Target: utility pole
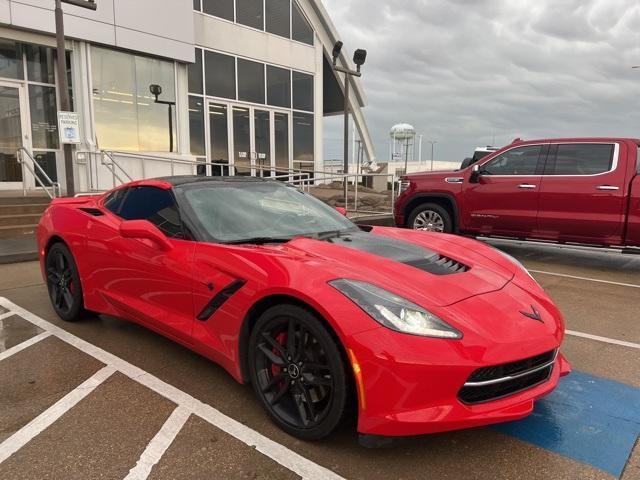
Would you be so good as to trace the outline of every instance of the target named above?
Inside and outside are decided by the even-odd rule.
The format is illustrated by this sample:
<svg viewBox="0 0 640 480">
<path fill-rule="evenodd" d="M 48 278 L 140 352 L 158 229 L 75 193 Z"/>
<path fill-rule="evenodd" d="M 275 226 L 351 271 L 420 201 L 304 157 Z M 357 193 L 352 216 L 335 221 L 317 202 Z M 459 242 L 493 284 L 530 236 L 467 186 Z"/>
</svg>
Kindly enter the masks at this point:
<svg viewBox="0 0 640 480">
<path fill-rule="evenodd" d="M 55 22 L 56 26 L 57 58 L 58 86 L 60 98 L 61 111 L 66 112 L 70 112 L 69 84 L 68 86 L 64 25 L 64 13 L 62 9 L 62 3 L 65 3 L 96 11 L 97 7 L 94 0 L 55 0 Z M 63 143 L 65 172 L 67 196 L 75 196 L 75 187 L 72 148 L 71 144 Z"/>
<path fill-rule="evenodd" d="M 426 143 L 430 143 L 431 145 L 431 171 L 435 170 L 434 169 L 434 146 L 439 142 L 435 141 L 429 141 Z"/>
<path fill-rule="evenodd" d="M 344 73 L 345 77 L 344 102 L 344 133 L 343 166 L 344 182 L 345 208 L 348 204 L 348 185 L 349 163 L 349 111 L 350 77 L 362 77 L 361 68 L 366 60 L 367 54 L 366 50 L 359 49 L 355 51 L 353 60 L 357 67 L 355 71 L 348 68 L 339 67 L 337 63 L 343 47 L 343 42 L 337 41 L 334 46 L 332 54 L 333 60 L 333 67 L 334 71 Z"/>
</svg>

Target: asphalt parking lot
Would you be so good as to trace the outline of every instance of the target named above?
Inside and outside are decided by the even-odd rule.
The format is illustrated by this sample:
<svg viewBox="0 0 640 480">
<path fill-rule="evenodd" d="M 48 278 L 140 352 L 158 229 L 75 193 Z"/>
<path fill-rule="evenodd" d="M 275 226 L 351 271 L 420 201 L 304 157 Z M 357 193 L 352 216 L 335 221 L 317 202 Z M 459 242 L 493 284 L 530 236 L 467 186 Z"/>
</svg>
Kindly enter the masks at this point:
<svg viewBox="0 0 640 480">
<path fill-rule="evenodd" d="M 310 443 L 294 440 L 273 426 L 260 408 L 249 387 L 236 384 L 220 367 L 156 334 L 119 319 L 98 316 L 76 324 L 62 323 L 53 312 L 36 262 L 0 266 L 0 479 L 65 479 L 292 478 L 423 479 L 427 478 L 476 479 L 640 479 L 640 257 L 495 241 L 497 245 L 523 262 L 559 305 L 566 318 L 568 333 L 563 349 L 574 369 L 573 374 L 563 379 L 557 391 L 539 403 L 535 413 L 526 420 L 500 426 L 408 439 L 394 449 L 366 450 L 358 445 L 353 425 L 347 425 L 324 442 Z"/>
</svg>

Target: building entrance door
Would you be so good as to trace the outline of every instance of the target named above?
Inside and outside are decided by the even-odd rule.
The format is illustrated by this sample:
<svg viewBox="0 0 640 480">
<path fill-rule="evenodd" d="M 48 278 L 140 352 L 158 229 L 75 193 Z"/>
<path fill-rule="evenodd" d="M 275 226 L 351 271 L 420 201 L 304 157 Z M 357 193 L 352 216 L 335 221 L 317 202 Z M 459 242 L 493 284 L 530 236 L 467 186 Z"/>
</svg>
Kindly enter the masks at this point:
<svg viewBox="0 0 640 480">
<path fill-rule="evenodd" d="M 258 107 L 208 100 L 207 129 L 209 133 L 207 140 L 208 161 L 211 165 L 209 174 L 215 176 L 224 174 L 267 177 L 287 174 L 290 167 L 290 113 L 263 109 Z"/>
<path fill-rule="evenodd" d="M 0 82 L 0 190 L 15 190 L 23 188 L 23 172 L 22 165 L 18 163 L 17 152 L 22 147 L 29 149 L 29 130 L 26 115 L 24 88 L 7 82 Z"/>
</svg>

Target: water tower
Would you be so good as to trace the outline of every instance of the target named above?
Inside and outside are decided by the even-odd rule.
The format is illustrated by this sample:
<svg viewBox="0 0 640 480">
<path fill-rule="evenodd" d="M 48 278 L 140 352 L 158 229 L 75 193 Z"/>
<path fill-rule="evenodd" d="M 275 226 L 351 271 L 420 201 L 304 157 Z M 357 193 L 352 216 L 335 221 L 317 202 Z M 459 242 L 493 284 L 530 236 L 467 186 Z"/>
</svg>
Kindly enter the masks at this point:
<svg viewBox="0 0 640 480">
<path fill-rule="evenodd" d="M 390 131 L 390 156 L 392 162 L 404 161 L 405 167 L 405 174 L 407 170 L 407 164 L 410 158 L 414 161 L 415 153 L 415 148 L 416 130 L 411 124 L 401 123 L 392 127 Z"/>
</svg>

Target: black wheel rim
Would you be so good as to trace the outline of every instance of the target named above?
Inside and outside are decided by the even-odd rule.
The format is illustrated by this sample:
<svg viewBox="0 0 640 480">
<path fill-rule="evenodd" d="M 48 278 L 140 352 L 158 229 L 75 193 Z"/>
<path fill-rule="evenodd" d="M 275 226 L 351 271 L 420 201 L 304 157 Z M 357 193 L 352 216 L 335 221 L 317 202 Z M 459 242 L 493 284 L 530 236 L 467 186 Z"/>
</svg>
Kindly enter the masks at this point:
<svg viewBox="0 0 640 480">
<path fill-rule="evenodd" d="M 47 257 L 47 282 L 52 303 L 57 310 L 63 313 L 69 313 L 73 307 L 74 303 L 74 285 L 72 271 L 69 261 L 61 251 L 55 251 Z"/>
<path fill-rule="evenodd" d="M 294 427 L 302 429 L 310 429 L 319 425 L 324 419 L 331 408 L 334 392 L 334 379 L 325 350 L 319 341 L 304 323 L 292 318 L 278 318 L 269 323 L 261 333 L 256 346 L 255 363 L 259 391 L 269 409 L 281 420 Z"/>
</svg>

